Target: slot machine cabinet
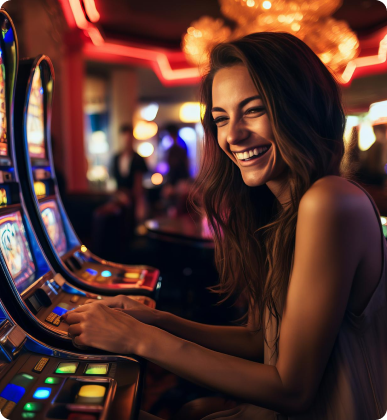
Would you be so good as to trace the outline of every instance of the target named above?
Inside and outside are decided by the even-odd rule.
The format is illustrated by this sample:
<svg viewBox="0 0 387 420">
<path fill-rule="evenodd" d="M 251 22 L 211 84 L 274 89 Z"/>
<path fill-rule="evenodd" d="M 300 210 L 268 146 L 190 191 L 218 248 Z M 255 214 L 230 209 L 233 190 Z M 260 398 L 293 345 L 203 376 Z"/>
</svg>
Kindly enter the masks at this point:
<svg viewBox="0 0 387 420">
<path fill-rule="evenodd" d="M 20 185 L 14 155 L 13 130 L 13 117 L 15 86 L 18 57 L 16 34 L 11 21 L 4 11 L 0 11 L 0 22 L 3 26 L 0 35 L 0 162 L 0 297 L 7 305 L 7 309 L 18 324 L 42 342 L 69 350 L 75 350 L 67 333 L 68 326 L 60 320 L 62 314 L 84 303 L 87 298 L 85 291 L 69 285 L 60 273 L 55 272 L 42 251 L 28 216 L 20 190 Z M 149 297 L 137 295 L 131 297 L 151 306 L 156 303 Z M 39 102 L 35 99 L 31 102 L 35 106 Z"/>
<path fill-rule="evenodd" d="M 65 332 L 46 327 L 39 317 L 40 309 L 48 310 L 63 307 L 55 303 L 55 296 L 60 296 L 65 284 L 52 270 L 40 249 L 24 209 L 15 174 L 12 146 L 13 104 L 17 65 L 17 41 L 14 26 L 8 14 L 0 10 L 0 108 L 0 290 L 1 297 L 0 304 L 0 410 L 4 417 L 16 420 L 27 418 L 44 419 L 70 419 L 82 415 L 94 420 L 117 419 L 124 420 L 137 418 L 139 403 L 141 371 L 142 367 L 138 361 L 129 357 L 110 355 L 82 354 L 71 346 L 71 342 Z M 9 312 L 11 307 L 16 315 L 31 321 L 32 330 L 41 332 L 47 339 L 64 344 L 72 350 L 67 351 L 38 340 L 19 326 Z M 69 296 L 85 297 L 80 290 L 73 289 Z M 37 300 L 27 301 L 34 295 Z"/>
<path fill-rule="evenodd" d="M 16 90 L 15 119 L 15 151 L 21 188 L 28 213 L 39 241 L 53 268 L 74 285 L 90 292 L 108 295 L 124 294 L 149 296 L 154 297 L 161 285 L 159 270 L 148 266 L 129 266 L 106 261 L 96 256 L 82 244 L 74 230 L 63 206 L 57 185 L 51 150 L 50 127 L 52 102 L 54 85 L 54 72 L 51 60 L 42 54 L 35 59 L 20 60 L 18 79 Z"/>
</svg>

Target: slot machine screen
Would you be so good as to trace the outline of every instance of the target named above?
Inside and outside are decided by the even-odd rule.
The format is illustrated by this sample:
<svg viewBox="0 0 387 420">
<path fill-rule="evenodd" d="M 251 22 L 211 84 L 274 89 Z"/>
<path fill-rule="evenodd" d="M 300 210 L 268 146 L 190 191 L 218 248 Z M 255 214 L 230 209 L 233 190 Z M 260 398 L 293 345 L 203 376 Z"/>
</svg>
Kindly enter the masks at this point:
<svg viewBox="0 0 387 420">
<path fill-rule="evenodd" d="M 33 77 L 27 112 L 27 121 L 26 130 L 29 153 L 31 158 L 46 159 L 45 139 L 44 118 L 44 92 L 43 88 L 40 68 L 37 66 Z"/>
<path fill-rule="evenodd" d="M 58 207 L 55 201 L 51 200 L 40 204 L 40 209 L 43 220 L 51 240 L 60 257 L 67 251 L 67 243 L 62 222 L 59 211 Z"/>
<path fill-rule="evenodd" d="M 2 56 L 2 51 L 0 47 L 0 156 L 8 156 L 8 150 L 7 127 L 6 108 L 5 85 L 5 68 Z"/>
<path fill-rule="evenodd" d="M 18 211 L 0 217 L 0 248 L 8 268 L 16 285 L 17 289 L 21 294 L 31 283 L 35 279 L 31 276 L 35 273 L 35 266 L 33 262 L 20 211 Z"/>
</svg>

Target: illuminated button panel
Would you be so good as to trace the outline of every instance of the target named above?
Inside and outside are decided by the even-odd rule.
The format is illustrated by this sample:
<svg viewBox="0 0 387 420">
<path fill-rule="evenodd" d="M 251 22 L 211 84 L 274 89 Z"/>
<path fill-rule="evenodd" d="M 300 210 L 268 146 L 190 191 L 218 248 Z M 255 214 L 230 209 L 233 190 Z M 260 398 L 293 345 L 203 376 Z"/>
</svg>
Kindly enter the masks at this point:
<svg viewBox="0 0 387 420">
<path fill-rule="evenodd" d="M 78 367 L 79 363 L 75 362 L 71 362 L 67 363 L 59 363 L 59 364 L 55 371 L 56 374 L 75 374 L 76 371 Z"/>
<path fill-rule="evenodd" d="M 109 369 L 109 365 L 108 363 L 100 364 L 93 363 L 89 363 L 86 367 L 84 374 L 87 375 L 99 375 L 99 376 L 103 375 L 107 375 Z"/>
<path fill-rule="evenodd" d="M 55 326 L 59 326 L 61 322 L 61 316 L 68 312 L 71 308 L 70 305 L 64 302 L 62 302 L 58 304 L 46 318 L 45 321 Z"/>
<path fill-rule="evenodd" d="M 12 420 L 21 419 L 34 419 L 38 420 L 49 419 L 89 419 L 98 420 L 107 410 L 107 402 L 111 403 L 111 393 L 116 380 L 111 378 L 117 373 L 117 363 L 96 362 L 90 363 L 86 360 L 74 361 L 63 360 L 51 357 L 40 357 L 35 354 L 31 356 L 23 355 L 19 358 L 29 357 L 28 361 L 20 364 L 24 372 L 9 377 L 6 383 L 6 375 L 2 380 L 0 388 L 0 408 L 2 415 Z"/>
</svg>

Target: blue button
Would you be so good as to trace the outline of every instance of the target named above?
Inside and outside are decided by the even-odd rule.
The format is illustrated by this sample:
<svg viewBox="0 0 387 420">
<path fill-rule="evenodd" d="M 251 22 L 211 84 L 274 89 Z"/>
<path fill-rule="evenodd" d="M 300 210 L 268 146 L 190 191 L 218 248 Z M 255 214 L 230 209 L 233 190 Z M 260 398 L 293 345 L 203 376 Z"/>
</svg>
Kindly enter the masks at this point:
<svg viewBox="0 0 387 420">
<path fill-rule="evenodd" d="M 46 399 L 50 396 L 51 392 L 51 388 L 38 387 L 33 396 L 33 398 L 38 399 Z"/>
<path fill-rule="evenodd" d="M 51 311 L 54 313 L 58 315 L 59 316 L 61 316 L 67 312 L 68 312 L 68 310 L 58 306 L 56 307 Z"/>
<path fill-rule="evenodd" d="M 107 278 L 105 277 L 110 277 L 112 274 L 110 271 L 106 270 L 105 270 L 101 272 L 101 276 Z"/>
<path fill-rule="evenodd" d="M 85 271 L 94 276 L 96 276 L 98 273 L 99 272 L 95 270 L 90 268 L 87 268 Z"/>
<path fill-rule="evenodd" d="M 23 396 L 26 390 L 22 387 L 14 384 L 7 384 L 6 386 L 1 393 L 0 396 L 6 400 L 11 401 L 15 403 L 18 403 Z"/>
</svg>

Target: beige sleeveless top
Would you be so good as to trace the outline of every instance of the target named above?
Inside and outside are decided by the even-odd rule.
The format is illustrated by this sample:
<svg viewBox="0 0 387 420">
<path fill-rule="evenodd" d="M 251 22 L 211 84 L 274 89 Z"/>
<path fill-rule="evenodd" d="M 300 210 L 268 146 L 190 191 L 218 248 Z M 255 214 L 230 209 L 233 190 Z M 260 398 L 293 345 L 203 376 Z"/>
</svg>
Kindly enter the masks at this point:
<svg viewBox="0 0 387 420">
<path fill-rule="evenodd" d="M 381 240 L 384 253 L 382 274 L 378 284 L 363 313 L 358 316 L 347 310 L 345 315 L 314 402 L 308 411 L 301 415 L 285 416 L 272 412 L 273 419 L 282 420 L 374 420 L 382 418 L 386 414 L 387 406 L 387 290 L 386 279 L 387 275 L 386 262 L 387 247 L 380 222 L 380 215 L 372 199 L 364 189 L 354 183 L 365 192 L 371 201 L 381 229 Z M 265 345 L 265 353 L 264 364 L 276 365 L 276 357 L 271 358 L 272 350 Z M 275 325 L 268 323 L 268 342 L 275 332 Z M 271 418 L 266 410 L 266 414 L 262 418 Z"/>
</svg>

